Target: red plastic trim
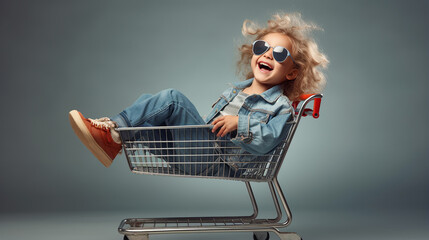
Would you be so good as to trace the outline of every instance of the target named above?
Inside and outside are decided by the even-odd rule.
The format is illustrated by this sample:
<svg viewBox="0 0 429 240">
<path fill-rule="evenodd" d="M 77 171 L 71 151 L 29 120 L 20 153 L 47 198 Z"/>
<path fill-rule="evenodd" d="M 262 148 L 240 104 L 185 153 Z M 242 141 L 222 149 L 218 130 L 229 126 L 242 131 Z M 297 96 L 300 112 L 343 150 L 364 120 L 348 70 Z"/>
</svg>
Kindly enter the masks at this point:
<svg viewBox="0 0 429 240">
<path fill-rule="evenodd" d="M 313 116 L 314 118 L 318 118 L 320 116 L 319 114 L 321 102 L 321 98 L 316 98 L 314 99 L 313 110 Z"/>
</svg>

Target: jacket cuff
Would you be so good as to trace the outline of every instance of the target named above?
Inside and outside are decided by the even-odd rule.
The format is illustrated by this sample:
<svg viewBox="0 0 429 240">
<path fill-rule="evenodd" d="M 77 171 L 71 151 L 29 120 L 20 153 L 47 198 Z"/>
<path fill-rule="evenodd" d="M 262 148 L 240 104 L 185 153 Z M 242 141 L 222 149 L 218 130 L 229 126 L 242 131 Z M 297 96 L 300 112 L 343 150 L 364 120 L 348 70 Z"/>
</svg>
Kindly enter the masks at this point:
<svg viewBox="0 0 429 240">
<path fill-rule="evenodd" d="M 241 143 L 247 144 L 251 143 L 253 139 L 253 134 L 250 132 L 249 127 L 249 117 L 247 116 L 243 117 L 239 115 L 238 125 L 237 129 L 237 133 L 235 137 L 236 138 L 231 139 L 232 142 L 238 144 L 243 144 Z"/>
</svg>

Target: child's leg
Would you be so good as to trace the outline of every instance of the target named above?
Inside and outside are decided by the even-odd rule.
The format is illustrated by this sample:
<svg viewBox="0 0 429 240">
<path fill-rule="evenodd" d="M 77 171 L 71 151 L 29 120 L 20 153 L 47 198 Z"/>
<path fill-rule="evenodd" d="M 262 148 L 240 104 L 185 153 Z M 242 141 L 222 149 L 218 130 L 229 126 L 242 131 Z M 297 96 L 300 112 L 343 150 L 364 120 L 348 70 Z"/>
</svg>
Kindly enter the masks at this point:
<svg viewBox="0 0 429 240">
<path fill-rule="evenodd" d="M 205 124 L 194 105 L 182 94 L 176 90 L 168 89 L 160 92 L 154 95 L 145 94 L 140 97 L 129 107 L 116 116 L 111 119 L 120 127 L 162 126 L 195 125 L 200 125 Z M 186 158 L 180 157 L 166 159 L 181 172 L 193 175 L 216 175 L 220 169 L 218 165 L 209 164 L 216 159 L 204 160 L 200 156 Z M 88 126 L 74 127 L 76 120 L 71 120 L 72 125 L 79 137 L 80 132 L 84 131 L 88 132 L 88 138 L 98 138 L 92 133 L 95 131 L 89 124 L 94 121 L 86 119 L 75 110 L 70 113 L 77 116 L 73 118 L 81 122 L 85 122 Z M 167 134 L 163 134 L 152 137 L 148 141 L 165 140 L 185 140 L 184 136 L 171 132 Z M 110 157 L 106 157 L 103 161 L 90 147 L 87 140 L 81 140 L 106 166 L 110 165 L 113 159 L 119 151 L 121 145 L 115 146 L 113 153 Z M 110 125 L 109 119 L 99 119 L 94 122 L 104 126 L 103 130 L 109 132 L 107 138 L 111 143 L 110 131 L 113 136 L 116 132 Z M 214 134 L 208 130 L 200 133 L 199 139 L 205 139 Z M 190 164 L 180 164 L 183 162 L 200 162 L 207 161 L 208 164 L 202 164 L 198 165 Z M 109 146 L 102 146 L 104 152 L 109 152 L 112 148 Z M 207 155 L 209 150 L 201 150 L 200 155 Z M 184 150 L 177 150 L 183 155 L 190 155 Z M 95 139 L 93 145 L 100 145 L 99 140 Z M 99 138 L 104 141 L 104 137 L 97 137 Z"/>
<path fill-rule="evenodd" d="M 142 95 L 136 102 L 112 119 L 120 127 L 154 126 L 169 125 L 194 125 L 204 124 L 204 122 L 191 102 L 182 94 L 174 90 L 165 90 L 155 95 Z M 120 150 L 121 148 L 119 136 L 110 123 L 109 119 L 92 119 L 86 118 L 79 112 L 75 110 L 69 112 L 70 124 L 82 142 L 106 167 L 110 165 Z M 116 139 L 115 134 L 118 138 Z"/>
<path fill-rule="evenodd" d="M 113 117 L 112 120 L 116 122 L 119 127 L 129 127 L 152 126 L 161 126 L 168 125 L 166 126 L 189 125 L 200 125 L 205 123 L 195 107 L 186 96 L 175 90 L 171 89 L 166 89 L 154 95 L 144 94 L 134 103 L 119 114 Z"/>
</svg>

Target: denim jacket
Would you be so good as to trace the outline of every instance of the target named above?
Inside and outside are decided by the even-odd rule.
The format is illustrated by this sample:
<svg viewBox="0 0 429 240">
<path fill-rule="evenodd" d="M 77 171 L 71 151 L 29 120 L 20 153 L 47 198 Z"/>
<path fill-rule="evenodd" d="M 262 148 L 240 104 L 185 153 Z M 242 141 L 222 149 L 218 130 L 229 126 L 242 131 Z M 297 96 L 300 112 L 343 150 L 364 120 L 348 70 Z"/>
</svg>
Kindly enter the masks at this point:
<svg viewBox="0 0 429 240">
<path fill-rule="evenodd" d="M 284 95 L 280 85 L 276 85 L 259 95 L 255 94 L 248 96 L 239 111 L 238 115 L 239 119 L 236 134 L 231 136 L 231 140 L 235 145 L 239 146 L 246 151 L 256 155 L 263 155 L 271 151 L 285 138 L 289 131 L 290 124 L 288 124 L 293 118 L 294 113 L 289 99 Z M 249 79 L 245 81 L 236 83 L 232 87 L 227 89 L 213 105 L 212 109 L 205 119 L 206 123 L 209 123 L 218 116 L 219 112 L 237 95 L 239 91 L 251 85 L 254 79 Z"/>
</svg>

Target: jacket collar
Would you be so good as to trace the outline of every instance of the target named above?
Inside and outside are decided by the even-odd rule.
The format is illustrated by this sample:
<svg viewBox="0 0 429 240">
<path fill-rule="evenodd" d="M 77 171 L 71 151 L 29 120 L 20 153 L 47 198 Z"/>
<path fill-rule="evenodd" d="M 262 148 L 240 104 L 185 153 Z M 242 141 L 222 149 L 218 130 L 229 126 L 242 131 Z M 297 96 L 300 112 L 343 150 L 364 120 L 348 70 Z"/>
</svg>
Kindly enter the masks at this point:
<svg viewBox="0 0 429 240">
<path fill-rule="evenodd" d="M 270 103 L 272 103 L 276 101 L 282 94 L 283 96 L 283 90 L 281 85 L 275 85 L 261 94 L 260 95 L 264 100 Z M 253 78 L 243 81 L 239 82 L 237 82 L 233 84 L 235 88 L 239 89 L 243 89 L 250 86 L 252 84 L 253 80 Z"/>
</svg>

